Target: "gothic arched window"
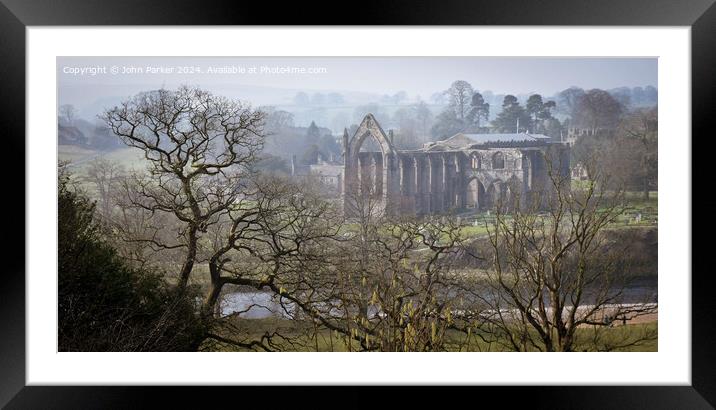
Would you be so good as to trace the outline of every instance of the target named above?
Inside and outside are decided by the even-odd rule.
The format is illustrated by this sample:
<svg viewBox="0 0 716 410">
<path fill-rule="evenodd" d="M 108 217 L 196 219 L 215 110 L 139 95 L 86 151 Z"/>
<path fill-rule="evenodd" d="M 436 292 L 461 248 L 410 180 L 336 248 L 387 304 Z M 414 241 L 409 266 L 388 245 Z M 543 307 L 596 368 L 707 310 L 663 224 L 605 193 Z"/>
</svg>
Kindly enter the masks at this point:
<svg viewBox="0 0 716 410">
<path fill-rule="evenodd" d="M 505 167 L 505 163 L 504 156 L 501 152 L 497 152 L 493 155 L 492 160 L 492 168 L 495 169 L 502 169 Z"/>
<path fill-rule="evenodd" d="M 525 154 L 523 154 L 522 161 L 522 167 L 524 174 L 524 178 L 525 184 L 528 189 L 531 189 L 532 183 L 532 167 L 530 157 Z"/>
<path fill-rule="evenodd" d="M 480 169 L 480 159 L 478 155 L 479 154 L 474 153 L 471 157 L 471 168 L 474 169 Z"/>
</svg>

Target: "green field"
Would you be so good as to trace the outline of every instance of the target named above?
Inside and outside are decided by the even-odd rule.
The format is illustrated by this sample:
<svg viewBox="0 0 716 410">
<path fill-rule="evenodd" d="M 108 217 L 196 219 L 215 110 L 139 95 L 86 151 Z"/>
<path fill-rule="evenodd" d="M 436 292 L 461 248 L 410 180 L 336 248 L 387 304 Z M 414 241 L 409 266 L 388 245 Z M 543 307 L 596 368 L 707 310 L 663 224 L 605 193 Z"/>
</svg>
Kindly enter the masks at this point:
<svg viewBox="0 0 716 410">
<path fill-rule="evenodd" d="M 106 152 L 99 151 L 71 145 L 58 145 L 58 161 L 70 161 L 70 166 L 73 172 L 83 174 L 94 159 L 102 158 L 119 164 L 127 170 L 140 169 L 144 169 L 147 163 L 140 150 L 128 147 Z"/>
<path fill-rule="evenodd" d="M 242 340 L 259 340 L 263 335 L 277 333 L 283 337 L 275 337 L 272 342 L 277 350 L 301 351 L 340 352 L 355 351 L 359 346 L 354 340 L 350 348 L 344 336 L 332 331 L 321 329 L 316 333 L 312 323 L 293 321 L 286 319 L 270 318 L 266 319 L 235 320 L 234 332 L 238 331 L 242 336 Z M 658 321 L 607 328 L 599 328 L 597 345 L 600 351 L 637 352 L 651 352 L 658 351 L 658 339 L 653 337 L 658 331 Z M 466 334 L 453 331 L 446 335 L 448 351 L 461 351 L 492 352 L 508 351 L 500 341 L 487 343 L 476 333 L 467 338 Z M 574 351 L 594 351 L 595 329 L 588 327 L 577 329 L 577 344 Z M 247 351 L 244 349 L 224 344 L 210 349 L 222 351 Z M 226 337 L 233 337 L 228 332 Z"/>
</svg>

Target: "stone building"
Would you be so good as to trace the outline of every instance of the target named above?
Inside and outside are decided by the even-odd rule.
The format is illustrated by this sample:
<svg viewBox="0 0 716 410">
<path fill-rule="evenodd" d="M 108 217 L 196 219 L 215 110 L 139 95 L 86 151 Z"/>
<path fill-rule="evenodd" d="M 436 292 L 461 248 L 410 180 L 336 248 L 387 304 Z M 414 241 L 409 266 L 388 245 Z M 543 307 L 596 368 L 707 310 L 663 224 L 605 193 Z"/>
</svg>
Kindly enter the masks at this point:
<svg viewBox="0 0 716 410">
<path fill-rule="evenodd" d="M 332 154 L 327 161 L 319 155 L 317 164 L 301 165 L 297 162 L 296 155 L 293 155 L 291 161 L 291 176 L 295 178 L 298 177 L 310 177 L 316 179 L 333 193 L 338 193 L 342 192 L 344 166 L 342 162 L 335 161 Z"/>
<path fill-rule="evenodd" d="M 344 165 L 334 161 L 332 156 L 328 161 L 319 158 L 317 164 L 311 164 L 309 167 L 309 173 L 318 179 L 321 183 L 335 192 L 342 192 Z"/>
<path fill-rule="evenodd" d="M 583 128 L 570 127 L 567 130 L 566 138 L 565 136 L 562 141 L 573 147 L 577 141 L 581 138 L 590 138 L 600 136 L 608 136 L 613 134 L 613 130 L 611 130 L 604 128 L 595 128 L 591 129 Z"/>
<path fill-rule="evenodd" d="M 519 192 L 520 198 L 545 198 L 544 192 L 552 192 L 548 171 L 551 167 L 567 188 L 570 176 L 568 144 L 552 142 L 548 136 L 529 134 L 457 134 L 445 140 L 426 144 L 419 150 L 397 150 L 393 144 L 392 133 L 386 134 L 372 115 L 368 113 L 352 137 L 345 130 L 343 135 L 344 163 L 342 191 L 344 211 L 347 216 L 354 216 L 370 205 L 370 212 L 425 215 L 458 211 L 491 209 L 497 202 L 509 207 Z M 373 152 L 360 151 L 366 138 L 373 138 L 380 149 Z"/>
</svg>

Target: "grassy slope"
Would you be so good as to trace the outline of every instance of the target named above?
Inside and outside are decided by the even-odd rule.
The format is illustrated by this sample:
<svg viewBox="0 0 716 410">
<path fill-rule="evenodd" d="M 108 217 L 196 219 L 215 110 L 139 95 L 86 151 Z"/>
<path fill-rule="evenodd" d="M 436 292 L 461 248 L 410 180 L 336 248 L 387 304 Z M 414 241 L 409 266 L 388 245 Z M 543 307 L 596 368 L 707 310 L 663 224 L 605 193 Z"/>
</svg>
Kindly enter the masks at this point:
<svg viewBox="0 0 716 410">
<path fill-rule="evenodd" d="M 107 152 L 100 151 L 69 145 L 58 145 L 58 160 L 65 161 L 70 161 L 73 171 L 80 173 L 85 173 L 87 168 L 93 159 L 98 158 L 103 158 L 118 163 L 127 170 L 136 169 L 142 169 L 146 167 L 146 162 L 143 158 L 142 153 L 137 149 L 127 147 Z"/>
</svg>

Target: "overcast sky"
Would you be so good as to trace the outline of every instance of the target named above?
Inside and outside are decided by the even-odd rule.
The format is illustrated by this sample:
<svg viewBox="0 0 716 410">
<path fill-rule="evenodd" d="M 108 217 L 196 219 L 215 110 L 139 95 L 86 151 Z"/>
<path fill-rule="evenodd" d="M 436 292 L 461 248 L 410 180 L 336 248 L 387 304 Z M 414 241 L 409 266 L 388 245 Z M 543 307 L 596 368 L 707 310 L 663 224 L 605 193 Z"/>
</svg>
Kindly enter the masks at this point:
<svg viewBox="0 0 716 410">
<path fill-rule="evenodd" d="M 621 58 L 445 57 L 222 57 L 215 58 L 197 57 L 61 57 L 57 59 L 59 95 L 60 103 L 72 103 L 80 106 L 89 99 L 100 100 L 106 97 L 124 97 L 143 90 L 187 84 L 200 86 L 216 92 L 230 88 L 239 88 L 258 104 L 267 104 L 271 101 L 263 101 L 261 88 L 268 87 L 286 90 L 357 92 L 388 94 L 404 91 L 411 97 L 419 95 L 426 101 L 433 93 L 447 89 L 454 80 L 467 80 L 478 91 L 490 90 L 497 94 L 522 94 L 535 92 L 550 96 L 570 86 L 607 89 L 623 86 L 657 86 L 657 58 Z M 237 73 L 217 74 L 206 73 L 210 67 L 216 69 L 227 67 L 239 69 Z M 198 74 L 176 74 L 177 67 L 195 67 L 202 71 Z M 274 70 L 278 68 L 307 71 L 304 73 L 261 73 L 262 69 Z M 160 67 L 173 67 L 174 73 L 161 72 Z M 120 73 L 125 68 L 136 69 L 139 73 Z M 147 73 L 148 66 L 157 69 L 156 73 Z M 113 67 L 120 72 L 114 75 L 111 71 Z M 250 73 L 253 66 L 258 72 Z"/>
</svg>

